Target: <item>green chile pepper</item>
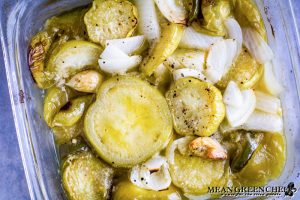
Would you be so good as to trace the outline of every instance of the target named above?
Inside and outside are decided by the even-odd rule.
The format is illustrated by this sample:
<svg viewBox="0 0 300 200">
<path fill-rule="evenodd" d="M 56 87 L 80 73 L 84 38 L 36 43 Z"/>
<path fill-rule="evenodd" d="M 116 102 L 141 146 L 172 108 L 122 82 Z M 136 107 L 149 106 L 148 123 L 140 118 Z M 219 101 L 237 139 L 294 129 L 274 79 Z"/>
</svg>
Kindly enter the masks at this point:
<svg viewBox="0 0 300 200">
<path fill-rule="evenodd" d="M 257 134 L 249 133 L 243 133 L 244 135 L 244 139 L 238 143 L 236 153 L 234 157 L 232 158 L 231 163 L 231 169 L 233 173 L 240 172 L 247 163 L 260 143 L 263 137 L 263 134 L 261 133 L 255 133 Z"/>
<path fill-rule="evenodd" d="M 231 171 L 234 173 L 236 173 L 242 170 L 245 165 L 246 165 L 256 149 L 263 139 L 264 133 L 246 132 L 248 131 L 238 130 L 240 131 L 236 131 L 226 134 L 223 138 L 221 143 L 226 149 L 229 155 Z"/>
<path fill-rule="evenodd" d="M 87 108 L 92 101 L 93 97 L 93 95 L 87 95 L 85 96 L 79 97 L 68 102 L 55 116 L 52 123 L 52 126 L 72 126 L 80 120 L 84 113 Z"/>
<path fill-rule="evenodd" d="M 49 52 L 53 39 L 46 31 L 42 31 L 38 33 L 32 38 L 32 39 L 30 43 L 28 57 L 28 62 L 32 76 L 38 87 L 42 89 L 46 89 L 54 85 L 53 76 L 53 74 L 52 74 L 45 69 L 45 62 L 47 57 L 47 53 Z"/>
<path fill-rule="evenodd" d="M 254 28 L 266 41 L 267 39 L 267 35 L 263 19 L 260 12 L 258 8 L 253 0 L 235 0 L 231 2 L 233 2 L 234 10 L 234 14 L 236 19 L 242 27 L 250 26 Z"/>
<path fill-rule="evenodd" d="M 200 9 L 200 5 L 201 1 L 199 0 L 185 0 L 184 3 L 184 5 L 185 7 L 188 12 L 188 24 L 190 24 L 198 18 L 199 13 Z"/>
<path fill-rule="evenodd" d="M 236 183 L 234 184 L 239 184 L 245 186 L 262 186 L 266 184 L 271 179 L 277 178 L 281 173 L 284 167 L 286 159 L 286 145 L 284 135 L 280 133 L 264 133 L 264 139 L 255 151 L 250 159 L 247 164 L 239 173 L 235 174 L 236 178 Z"/>
<path fill-rule="evenodd" d="M 201 26 L 201 27 L 200 31 L 206 34 L 212 35 L 215 36 L 224 36 L 226 33 L 226 29 L 224 25 L 224 20 L 228 17 L 230 16 L 232 8 L 231 3 L 227 0 L 202 0 L 201 9 L 203 17 L 204 18 L 200 20 Z"/>
<path fill-rule="evenodd" d="M 54 118 L 55 115 L 59 112 L 62 107 L 68 103 L 70 99 L 74 98 L 78 93 L 67 87 L 61 88 L 55 87 L 51 87 L 47 92 L 44 101 L 44 117 L 45 121 L 49 127 L 52 127 L 52 122 Z"/>
<path fill-rule="evenodd" d="M 59 34 L 60 35 L 65 35 L 69 37 L 71 39 L 86 39 L 88 38 L 85 25 L 84 24 L 84 20 L 83 20 L 85 13 L 89 10 L 85 7 L 80 7 L 64 13 L 60 15 L 52 17 L 46 21 L 45 25 L 45 29 L 50 33 L 53 35 Z"/>
<path fill-rule="evenodd" d="M 81 119 L 80 121 L 71 126 L 60 126 L 62 127 L 57 126 L 52 128 L 52 132 L 53 131 L 56 144 L 60 145 L 71 141 L 72 139 L 77 137 L 78 136 L 83 134 L 83 122 Z"/>
<path fill-rule="evenodd" d="M 58 149 L 61 163 L 64 163 L 68 155 L 73 154 L 76 152 L 84 150 L 87 148 L 88 148 L 88 146 L 84 139 L 80 136 L 76 136 L 78 137 L 75 137 L 70 140 L 63 143 L 59 144 Z M 61 128 L 60 126 L 59 128 Z"/>
</svg>

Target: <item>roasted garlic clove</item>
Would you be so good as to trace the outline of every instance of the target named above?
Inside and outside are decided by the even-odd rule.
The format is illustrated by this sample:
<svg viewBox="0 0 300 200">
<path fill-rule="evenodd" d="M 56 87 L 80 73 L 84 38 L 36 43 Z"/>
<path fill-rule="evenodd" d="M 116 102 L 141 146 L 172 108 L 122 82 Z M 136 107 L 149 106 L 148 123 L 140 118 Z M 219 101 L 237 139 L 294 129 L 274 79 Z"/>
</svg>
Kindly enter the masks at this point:
<svg viewBox="0 0 300 200">
<path fill-rule="evenodd" d="M 213 159 L 218 160 L 223 160 L 227 159 L 227 153 L 225 149 L 221 146 L 219 142 L 212 138 L 208 137 L 200 137 L 194 140 L 189 143 L 189 148 L 191 152 L 195 155 L 200 157 Z"/>
<path fill-rule="evenodd" d="M 103 76 L 99 73 L 97 71 L 91 70 L 87 70 L 76 74 L 68 81 L 66 85 L 78 91 L 83 92 L 91 93 L 95 93 L 103 81 Z"/>
</svg>

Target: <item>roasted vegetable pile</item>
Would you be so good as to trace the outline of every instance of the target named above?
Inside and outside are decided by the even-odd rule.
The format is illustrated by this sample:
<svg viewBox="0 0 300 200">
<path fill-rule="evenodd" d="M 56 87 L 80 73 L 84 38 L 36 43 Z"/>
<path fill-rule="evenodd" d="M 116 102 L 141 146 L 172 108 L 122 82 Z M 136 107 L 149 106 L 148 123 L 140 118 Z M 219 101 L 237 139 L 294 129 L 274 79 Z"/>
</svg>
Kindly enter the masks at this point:
<svg viewBox="0 0 300 200">
<path fill-rule="evenodd" d="M 159 199 L 163 200 L 194 199 L 207 197 L 218 198 L 218 194 L 208 194 L 208 187 L 255 186 L 263 186 L 280 175 L 285 163 L 286 148 L 281 107 L 279 96 L 282 89 L 273 72 L 273 53 L 268 44 L 267 36 L 262 17 L 255 3 L 251 0 L 94 0 L 92 4 L 72 10 L 47 20 L 42 30 L 32 37 L 29 47 L 28 58 L 30 70 L 37 87 L 46 90 L 44 101 L 44 120 L 53 131 L 60 153 L 62 185 L 69 200 L 94 200 L 103 199 L 126 200 L 142 200 Z"/>
</svg>

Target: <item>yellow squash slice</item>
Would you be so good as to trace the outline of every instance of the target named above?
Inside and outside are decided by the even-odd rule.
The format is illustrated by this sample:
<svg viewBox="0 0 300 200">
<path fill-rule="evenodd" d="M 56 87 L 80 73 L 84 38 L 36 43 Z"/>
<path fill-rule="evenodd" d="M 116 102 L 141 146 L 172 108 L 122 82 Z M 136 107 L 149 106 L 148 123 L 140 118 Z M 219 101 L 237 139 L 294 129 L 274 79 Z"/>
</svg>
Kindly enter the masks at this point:
<svg viewBox="0 0 300 200">
<path fill-rule="evenodd" d="M 106 40 L 117 39 L 128 37 L 132 35 L 135 30 L 137 26 L 138 21 L 137 16 L 137 10 L 135 6 L 131 2 L 122 0 L 94 0 L 92 7 L 86 14 L 84 18 L 84 21 L 86 25 L 89 37 L 93 42 L 101 44 L 104 47 L 106 43 Z"/>
<path fill-rule="evenodd" d="M 172 88 L 167 92 L 166 97 L 173 117 L 174 127 L 177 133 L 183 135 L 189 135 L 210 136 L 217 130 L 225 115 L 225 109 L 224 105 L 222 101 L 222 96 L 220 91 L 210 83 L 202 82 L 200 80 L 193 78 L 182 78 L 175 82 Z"/>
<path fill-rule="evenodd" d="M 172 179 L 173 184 L 178 187 L 181 188 L 184 193 L 195 195 L 199 195 L 204 194 L 208 192 L 208 187 L 226 186 L 229 176 L 228 161 L 224 160 L 215 160 L 202 158 L 197 156 L 193 156 L 184 149 L 188 148 L 187 145 L 197 137 L 187 136 L 176 140 L 167 148 L 167 154 L 168 160 L 170 167 L 170 172 Z"/>
<path fill-rule="evenodd" d="M 57 51 L 51 55 L 47 64 L 47 69 L 55 73 L 56 77 L 56 81 L 63 80 L 61 79 L 66 79 L 75 74 L 86 69 L 95 68 L 98 64 L 98 60 L 102 51 L 102 48 L 95 44 L 87 41 L 72 40 L 65 43 L 61 45 Z"/>
<path fill-rule="evenodd" d="M 172 121 L 168 106 L 164 98 L 158 90 L 148 84 L 148 83 L 137 78 L 125 76 L 116 76 L 103 83 L 97 95 L 96 102 L 88 109 L 84 122 L 86 138 L 99 155 L 103 159 L 115 167 L 131 167 L 146 160 L 162 149 L 168 141 L 172 134 Z"/>
</svg>

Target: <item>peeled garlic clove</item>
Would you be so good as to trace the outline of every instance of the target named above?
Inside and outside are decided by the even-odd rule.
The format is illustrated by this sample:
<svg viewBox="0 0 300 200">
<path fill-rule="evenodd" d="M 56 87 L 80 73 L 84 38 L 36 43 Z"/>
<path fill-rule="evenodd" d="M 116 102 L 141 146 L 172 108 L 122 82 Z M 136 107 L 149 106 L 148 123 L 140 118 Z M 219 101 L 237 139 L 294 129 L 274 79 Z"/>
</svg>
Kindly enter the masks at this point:
<svg viewBox="0 0 300 200">
<path fill-rule="evenodd" d="M 196 139 L 195 139 L 189 143 L 189 148 L 193 155 L 205 158 L 208 158 L 216 160 L 222 160 L 227 159 L 227 153 L 226 151 L 217 140 L 214 139 L 209 137 L 200 137 Z"/>
<path fill-rule="evenodd" d="M 83 92 L 91 93 L 95 93 L 100 85 L 102 84 L 103 80 L 103 76 L 99 73 L 97 71 L 91 70 L 87 70 L 78 73 L 71 78 L 66 84 L 68 86 L 78 91 Z"/>
</svg>

